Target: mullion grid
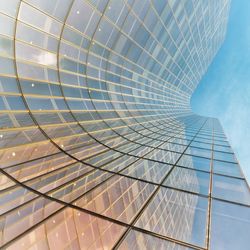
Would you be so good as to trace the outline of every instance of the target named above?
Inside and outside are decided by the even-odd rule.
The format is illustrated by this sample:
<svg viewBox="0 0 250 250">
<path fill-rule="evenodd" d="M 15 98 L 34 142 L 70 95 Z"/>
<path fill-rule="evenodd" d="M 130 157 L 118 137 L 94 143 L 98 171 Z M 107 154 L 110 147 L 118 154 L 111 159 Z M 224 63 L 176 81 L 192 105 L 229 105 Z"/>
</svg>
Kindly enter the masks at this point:
<svg viewBox="0 0 250 250">
<path fill-rule="evenodd" d="M 112 222 L 117 223 L 124 226 L 124 225 L 128 226 L 129 225 L 125 223 L 102 215 L 83 208 L 78 207 L 74 202 L 87 193 L 88 193 L 92 190 L 101 185 L 109 179 L 116 175 L 116 174 L 120 174 L 119 172 L 123 171 L 124 169 L 129 167 L 129 166 L 135 162 L 133 162 L 124 168 L 119 171 L 118 173 L 116 172 L 114 173 L 104 181 L 99 183 L 89 190 L 69 203 L 64 202 L 46 194 L 40 193 L 40 192 L 29 187 L 18 181 L 10 175 L 5 172 L 5 171 L 1 169 L 0 171 L 16 183 L 27 190 L 28 190 L 37 194 L 42 197 L 44 197 L 51 200 L 56 201 L 61 204 L 63 204 L 63 207 L 43 220 L 37 224 L 33 226 L 21 234 L 11 241 L 5 244 L 3 247 L 6 247 L 11 244 L 11 242 L 15 241 L 20 238 L 28 232 L 35 228 L 46 220 L 64 209 L 64 208 L 69 207 L 75 208 L 90 214 L 95 215 L 98 217 L 106 219 Z M 139 157 L 136 161 L 138 161 L 143 158 Z M 90 164 L 82 162 L 85 164 L 91 166 Z M 92 166 L 93 167 L 97 169 L 101 169 L 100 168 Z M 104 172 L 113 172 L 105 170 Z M 162 144 L 164 143 L 166 142 L 162 142 Z M 142 181 L 140 180 L 138 179 L 138 181 Z M 125 177 L 129 178 L 128 176 Z M 67 185 L 67 182 L 66 184 L 63 185 Z M 85 175 L 89 173 L 84 174 Z M 148 152 L 149 153 L 152 151 Z"/>
<path fill-rule="evenodd" d="M 138 227 L 134 226 L 137 221 L 153 199 L 156 195 L 160 189 L 161 185 L 162 185 L 173 170 L 175 168 L 176 164 L 174 164 L 170 170 L 163 179 L 157 187 L 157 188 L 150 197 L 147 202 L 140 211 L 130 225 L 130 226 L 122 236 L 119 241 L 118 241 L 114 247 L 114 249 L 118 249 L 123 240 L 124 240 L 132 228 L 138 229 L 136 228 Z M 177 242 L 180 244 L 193 247 L 197 249 L 203 249 L 203 248 L 198 247 L 198 248 L 194 245 L 190 244 L 170 238 L 171 237 L 165 237 L 170 240 L 170 239 L 174 241 L 172 242 Z M 177 160 L 176 162 L 177 164 L 179 160 L 184 153 L 187 149 L 189 145 L 188 145 L 181 155 Z M 200 131 L 202 128 L 207 120 L 206 120 L 200 128 Z M 197 135 L 199 132 L 198 130 Z M 150 233 L 149 230 L 148 233 Z"/>
<path fill-rule="evenodd" d="M 186 146 L 185 144 L 186 148 L 187 149 L 190 144 L 194 139 L 194 137 L 189 144 L 189 145 Z M 20 183 L 19 183 L 22 187 L 26 188 L 24 184 Z M 130 229 L 134 227 L 134 225 L 129 225 L 129 229 L 130 227 Z M 143 159 L 143 157 L 138 157 L 138 159 Z M 24 95 L 22 92 L 21 96 L 24 97 Z M 65 207 L 70 206 L 67 204 L 66 206 L 64 203 Z M 172 170 L 175 166 L 174 164 L 172 167 Z M 180 157 L 184 154 L 185 151 L 184 151 Z M 162 237 L 165 238 L 163 236 L 159 236 L 158 234 L 158 237 Z M 1 170 L 2 173 L 6 173 L 5 172 Z M 124 226 L 128 226 L 128 225 L 123 224 Z M 38 194 L 42 196 L 44 195 L 42 194 Z M 29 113 L 32 111 L 28 110 Z M 168 175 L 171 173 L 169 171 Z M 158 184 L 159 187 L 161 184 Z M 141 181 L 143 180 L 137 179 Z M 38 127 L 40 128 L 39 124 Z M 167 141 L 162 142 L 164 143 Z M 161 143 L 159 146 L 162 145 Z M 153 235 L 152 231 L 151 234 Z M 167 177 L 168 176 L 165 177 L 166 179 Z M 101 182 L 104 183 L 104 182 L 105 181 Z M 44 222 L 46 220 L 45 218 Z M 51 140 L 50 137 L 49 139 Z M 64 150 L 63 151 L 65 154 Z M 9 178 L 11 177 L 10 175 Z M 37 194 L 39 193 L 38 191 Z M 58 110 L 57 112 L 59 112 Z M 94 212 L 93 214 L 95 214 Z M 115 220 L 114 222 L 116 222 Z M 138 228 L 137 230 L 139 230 Z M 78 121 L 77 122 L 78 124 Z M 13 180 L 14 182 L 14 179 Z M 17 181 L 16 182 L 17 184 Z M 111 220 L 112 222 L 112 219 Z"/>
</svg>

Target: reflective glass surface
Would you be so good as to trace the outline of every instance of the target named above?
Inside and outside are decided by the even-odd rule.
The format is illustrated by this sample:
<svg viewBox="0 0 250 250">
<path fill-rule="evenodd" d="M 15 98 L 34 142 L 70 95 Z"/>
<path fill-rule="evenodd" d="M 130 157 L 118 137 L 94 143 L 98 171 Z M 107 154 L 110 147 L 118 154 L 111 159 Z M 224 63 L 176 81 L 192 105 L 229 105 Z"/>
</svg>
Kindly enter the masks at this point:
<svg viewBox="0 0 250 250">
<path fill-rule="evenodd" d="M 209 159 L 193 156 L 187 155 L 183 155 L 177 163 L 177 165 L 193 169 L 208 171 L 209 173 L 210 169 L 211 160 Z"/>
<path fill-rule="evenodd" d="M 181 189 L 192 192 L 208 195 L 209 189 L 210 178 L 210 174 L 203 172 L 177 167 L 175 167 L 166 180 L 163 184 L 170 187 Z"/>
<path fill-rule="evenodd" d="M 124 250 L 131 249 L 137 250 L 142 249 L 151 249 L 158 250 L 156 249 L 167 250 L 186 250 L 190 249 L 191 250 L 191 248 L 171 242 L 167 240 L 160 239 L 150 235 L 133 230 L 131 230 L 122 243 L 119 248 L 120 249 Z"/>
<path fill-rule="evenodd" d="M 214 159 L 213 164 L 213 172 L 216 173 L 225 175 L 238 177 L 242 177 L 242 174 L 240 168 L 238 164 L 230 163 L 231 162 L 215 161 Z"/>
<path fill-rule="evenodd" d="M 213 200 L 212 205 L 212 210 L 211 233 L 211 249 L 226 249 L 230 250 L 239 249 L 249 249 L 249 242 L 250 220 L 250 211 L 249 207 L 233 204 L 226 202 L 219 201 Z"/>
<path fill-rule="evenodd" d="M 198 246 L 205 247 L 206 239 L 206 228 L 208 201 L 207 199 L 199 196 L 186 193 L 165 188 L 161 188 L 157 194 L 143 213 L 137 221 L 136 226 L 140 227 L 147 230 L 183 241 L 185 241 Z"/>
<path fill-rule="evenodd" d="M 168 173 L 171 168 L 171 166 L 169 165 L 153 161 L 147 160 L 140 160 L 135 163 L 131 165 L 123 171 L 121 173 L 126 175 L 129 176 L 144 180 L 151 181 L 156 183 L 160 183 L 162 180 Z"/>
<path fill-rule="evenodd" d="M 213 175 L 213 189 L 212 193 L 214 197 L 216 197 L 227 200 L 241 203 L 250 205 L 250 196 L 249 187 L 245 180 L 228 177 L 223 176 Z"/>
<path fill-rule="evenodd" d="M 156 186 L 124 177 L 115 176 L 110 179 L 86 194 L 76 201 L 77 206 L 82 207 L 87 209 L 107 216 L 114 219 L 120 220 L 124 222 L 130 223 L 148 199 L 154 190 Z"/>
<path fill-rule="evenodd" d="M 0 5 L 0 209 L 1 218 L 0 249 L 7 249 L 131 249 L 207 249 L 210 243 L 205 240 L 211 238 L 211 246 L 217 245 L 212 237 L 214 228 L 209 225 L 211 199 L 225 199 L 229 202 L 249 204 L 249 190 L 219 121 L 214 118 L 203 117 L 193 113 L 190 107 L 190 98 L 223 42 L 225 37 L 230 5 L 230 0 L 195 1 L 123 0 L 1 0 Z M 214 188 L 210 193 L 210 182 Z"/>
<path fill-rule="evenodd" d="M 99 249 L 110 249 L 119 238 L 125 229 L 124 227 L 87 214 L 73 209 L 67 208 L 57 213 L 30 232 L 21 237 L 10 246 L 7 248 L 12 250 L 17 249 L 21 249 L 23 250 L 31 248 L 40 249 L 62 249 L 66 248 L 75 249 L 84 249 L 88 248 Z"/>
</svg>

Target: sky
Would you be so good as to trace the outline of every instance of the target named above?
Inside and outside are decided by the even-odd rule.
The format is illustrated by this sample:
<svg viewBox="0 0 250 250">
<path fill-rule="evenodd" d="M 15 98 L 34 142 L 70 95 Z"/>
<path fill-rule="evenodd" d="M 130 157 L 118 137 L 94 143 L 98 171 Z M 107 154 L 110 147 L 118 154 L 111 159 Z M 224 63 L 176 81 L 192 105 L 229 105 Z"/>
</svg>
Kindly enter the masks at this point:
<svg viewBox="0 0 250 250">
<path fill-rule="evenodd" d="M 230 143 L 242 168 L 244 174 L 250 185 L 250 0 L 232 0 L 226 37 L 223 44 L 194 93 L 191 99 L 191 104 L 193 111 L 201 115 L 209 116 L 219 118 Z"/>
</svg>

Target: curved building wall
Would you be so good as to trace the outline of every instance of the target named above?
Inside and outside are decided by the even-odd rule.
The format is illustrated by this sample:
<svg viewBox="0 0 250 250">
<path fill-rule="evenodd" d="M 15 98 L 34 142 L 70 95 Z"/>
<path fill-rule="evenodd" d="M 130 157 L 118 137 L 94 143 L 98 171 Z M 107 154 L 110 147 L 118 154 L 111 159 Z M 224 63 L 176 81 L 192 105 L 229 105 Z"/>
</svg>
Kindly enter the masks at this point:
<svg viewBox="0 0 250 250">
<path fill-rule="evenodd" d="M 116 248 L 127 249 L 133 246 L 139 249 L 151 249 L 156 245 L 163 249 L 209 248 L 216 249 L 229 235 L 223 234 L 219 240 L 213 227 L 218 221 L 216 212 L 223 206 L 240 206 L 245 210 L 250 204 L 249 189 L 221 127 L 216 119 L 203 117 L 193 114 L 190 108 L 190 98 L 195 89 L 221 45 L 225 36 L 230 1 L 210 1 L 88 0 L 10 0 L 0 2 L 0 157 L 1 173 L 0 177 L 1 191 L 1 246 L 7 249 L 107 249 Z M 231 195 L 229 189 L 235 189 Z"/>
</svg>

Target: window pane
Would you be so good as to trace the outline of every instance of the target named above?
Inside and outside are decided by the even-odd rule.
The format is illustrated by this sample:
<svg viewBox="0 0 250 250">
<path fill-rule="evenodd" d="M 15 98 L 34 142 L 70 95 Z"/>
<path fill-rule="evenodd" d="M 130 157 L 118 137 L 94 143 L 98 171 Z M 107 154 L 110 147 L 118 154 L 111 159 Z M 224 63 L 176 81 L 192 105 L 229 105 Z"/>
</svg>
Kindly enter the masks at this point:
<svg viewBox="0 0 250 250">
<path fill-rule="evenodd" d="M 213 200 L 212 205 L 212 211 L 211 234 L 211 249 L 214 250 L 220 249 L 233 250 L 239 249 L 240 250 L 249 249 L 249 243 L 250 221 L 250 209 L 247 207 L 239 205 L 231 204 L 230 203 Z"/>
<path fill-rule="evenodd" d="M 180 154 L 173 152 L 157 149 L 156 149 L 149 154 L 145 156 L 145 158 L 154 160 L 164 162 L 164 163 L 175 164 L 177 160 L 180 156 Z"/>
<path fill-rule="evenodd" d="M 111 249 L 124 232 L 126 228 L 121 226 L 74 209 L 68 208 L 56 214 L 42 223 L 37 227 L 23 235 L 24 236 L 12 243 L 12 245 L 7 249 L 13 250 L 17 249 L 21 250 L 32 249 Z"/>
<path fill-rule="evenodd" d="M 193 192 L 201 193 L 207 195 L 209 187 L 210 175 L 207 173 L 202 172 L 198 171 L 175 167 L 168 177 L 164 184 L 168 186 L 185 190 Z"/>
<path fill-rule="evenodd" d="M 119 249 L 123 250 L 127 250 L 132 248 L 134 250 L 148 249 L 153 250 L 151 249 L 158 250 L 184 250 L 191 249 L 184 246 L 179 245 L 172 242 L 155 237 L 148 234 L 143 233 L 133 230 L 132 229 L 123 241 L 119 248 Z"/>
<path fill-rule="evenodd" d="M 211 158 L 211 150 L 198 148 L 193 147 L 189 147 L 185 153 L 193 155 L 202 157 Z"/>
<path fill-rule="evenodd" d="M 245 181 L 240 179 L 233 178 L 216 175 L 213 175 L 213 196 L 216 197 L 227 200 L 241 203 L 248 204 L 250 205 L 250 192 L 248 187 Z"/>
<path fill-rule="evenodd" d="M 146 160 L 140 160 L 133 164 L 128 168 L 122 172 L 123 174 L 137 178 L 146 180 L 158 183 L 164 178 L 169 171 L 171 167 L 169 165 L 162 163 Z"/>
<path fill-rule="evenodd" d="M 233 153 L 233 152 L 230 146 L 226 147 L 227 146 L 215 145 L 214 146 L 214 150 L 219 151 L 221 151 L 229 153 Z"/>
<path fill-rule="evenodd" d="M 184 152 L 185 148 L 186 150 L 186 146 L 181 145 L 167 142 L 165 143 L 158 148 L 160 148 L 166 150 L 177 152 L 181 153 Z"/>
<path fill-rule="evenodd" d="M 120 176 L 115 176 L 110 179 L 90 192 L 85 195 L 76 202 L 77 206 L 85 208 L 90 210 L 110 217 L 128 223 L 133 219 L 140 210 L 147 200 L 152 194 L 155 188 L 155 186 L 147 183 Z"/>
<path fill-rule="evenodd" d="M 236 159 L 234 154 L 226 153 L 222 152 L 218 152 L 214 151 L 213 158 L 217 160 L 227 161 L 232 162 L 236 162 Z"/>
<path fill-rule="evenodd" d="M 210 171 L 210 160 L 205 158 L 198 157 L 186 155 L 183 155 L 177 163 L 177 165 L 186 167 L 195 169 L 200 170 Z"/>
<path fill-rule="evenodd" d="M 239 177 L 242 177 L 241 171 L 239 165 L 234 163 L 218 161 L 213 161 L 213 172 L 216 173 L 227 175 Z"/>
<path fill-rule="evenodd" d="M 207 207 L 208 203 L 207 199 L 199 196 L 186 193 L 165 188 L 161 188 L 157 194 L 143 213 L 135 225 L 137 226 L 150 231 L 163 235 L 204 247 L 205 245 L 206 233 L 206 229 Z"/>
</svg>

